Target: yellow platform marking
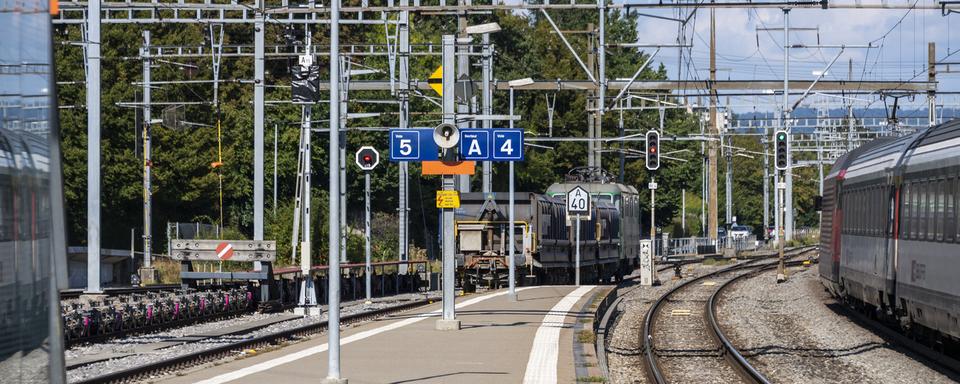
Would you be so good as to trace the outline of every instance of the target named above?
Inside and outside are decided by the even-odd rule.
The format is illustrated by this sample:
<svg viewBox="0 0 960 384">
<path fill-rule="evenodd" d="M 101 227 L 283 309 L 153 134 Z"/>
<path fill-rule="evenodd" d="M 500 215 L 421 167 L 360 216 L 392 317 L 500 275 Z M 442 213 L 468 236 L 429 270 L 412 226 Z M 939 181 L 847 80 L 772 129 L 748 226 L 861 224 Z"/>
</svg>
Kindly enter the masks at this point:
<svg viewBox="0 0 960 384">
<path fill-rule="evenodd" d="M 675 309 L 671 311 L 671 316 L 688 316 L 692 315 L 692 311 L 688 309 Z"/>
</svg>

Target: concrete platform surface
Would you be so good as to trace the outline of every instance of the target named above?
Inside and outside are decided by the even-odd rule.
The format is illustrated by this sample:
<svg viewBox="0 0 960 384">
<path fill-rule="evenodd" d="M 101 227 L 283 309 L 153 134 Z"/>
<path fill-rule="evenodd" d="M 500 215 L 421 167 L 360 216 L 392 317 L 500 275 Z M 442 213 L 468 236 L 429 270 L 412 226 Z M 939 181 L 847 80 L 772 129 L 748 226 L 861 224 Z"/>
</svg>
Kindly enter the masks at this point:
<svg viewBox="0 0 960 384">
<path fill-rule="evenodd" d="M 440 303 L 341 330 L 341 375 L 352 383 L 572 383 L 576 381 L 573 348 L 573 327 L 577 319 L 591 315 L 580 312 L 594 287 L 547 286 L 519 288 L 517 302 L 509 302 L 505 290 L 457 298 L 457 318 L 462 322 L 460 331 L 439 331 L 435 329 L 436 320 L 440 318 Z M 206 366 L 160 381 L 169 384 L 190 383 L 217 384 L 223 383 L 260 384 L 319 382 L 328 375 L 327 336 L 323 335 L 288 347 L 213 366 Z"/>
</svg>

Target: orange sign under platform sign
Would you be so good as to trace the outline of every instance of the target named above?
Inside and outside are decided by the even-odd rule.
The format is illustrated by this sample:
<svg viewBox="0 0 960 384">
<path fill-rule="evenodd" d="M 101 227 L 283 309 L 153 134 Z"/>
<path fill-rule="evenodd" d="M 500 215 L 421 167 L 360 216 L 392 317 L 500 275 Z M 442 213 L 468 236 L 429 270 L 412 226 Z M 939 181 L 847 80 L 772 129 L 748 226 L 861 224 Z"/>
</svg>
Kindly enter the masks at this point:
<svg viewBox="0 0 960 384">
<path fill-rule="evenodd" d="M 471 161 L 453 162 L 449 163 L 441 161 L 422 161 L 422 175 L 475 175 L 476 161 Z"/>
</svg>

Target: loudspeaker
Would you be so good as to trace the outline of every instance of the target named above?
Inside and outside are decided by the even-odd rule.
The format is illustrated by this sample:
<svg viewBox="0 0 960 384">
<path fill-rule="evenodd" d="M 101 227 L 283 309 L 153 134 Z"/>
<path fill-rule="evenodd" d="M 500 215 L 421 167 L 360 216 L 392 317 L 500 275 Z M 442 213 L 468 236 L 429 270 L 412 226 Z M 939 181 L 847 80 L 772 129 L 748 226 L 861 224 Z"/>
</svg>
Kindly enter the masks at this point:
<svg viewBox="0 0 960 384">
<path fill-rule="evenodd" d="M 460 136 L 459 130 L 454 124 L 444 123 L 437 126 L 434 130 L 433 137 L 436 144 L 441 148 L 448 149 L 453 148 L 458 144 Z"/>
</svg>

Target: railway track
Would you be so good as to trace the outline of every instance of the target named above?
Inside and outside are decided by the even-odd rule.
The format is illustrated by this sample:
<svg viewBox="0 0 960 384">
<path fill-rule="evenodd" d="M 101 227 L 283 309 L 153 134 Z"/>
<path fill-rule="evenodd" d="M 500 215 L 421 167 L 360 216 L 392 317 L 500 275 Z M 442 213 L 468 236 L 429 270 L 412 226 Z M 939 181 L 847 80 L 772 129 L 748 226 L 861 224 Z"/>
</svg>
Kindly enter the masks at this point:
<svg viewBox="0 0 960 384">
<path fill-rule="evenodd" d="M 765 262 L 769 257 L 755 259 L 700 276 L 680 284 L 663 295 L 651 306 L 645 318 L 641 338 L 645 366 L 651 381 L 659 384 L 673 381 L 696 382 L 767 382 L 761 375 L 752 367 L 723 335 L 717 323 L 714 308 L 716 301 L 716 293 L 731 280 L 769 268 L 776 268 L 776 262 Z M 795 257 L 813 251 L 814 247 L 788 251 L 785 257 Z"/>
<path fill-rule="evenodd" d="M 183 369 L 235 355 L 242 351 L 249 349 L 256 349 L 278 344 L 284 341 L 326 331 L 328 322 L 323 321 L 270 334 L 238 341 L 204 350 L 177 356 L 173 358 L 145 364 L 132 368 L 116 371 L 74 382 L 73 384 L 117 383 L 129 383 L 174 372 Z M 432 303 L 430 299 L 409 302 L 386 308 L 349 315 L 341 317 L 341 325 L 349 325 L 420 307 Z"/>
</svg>

